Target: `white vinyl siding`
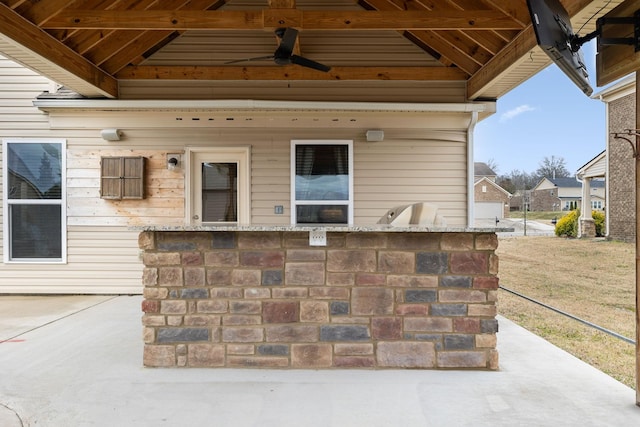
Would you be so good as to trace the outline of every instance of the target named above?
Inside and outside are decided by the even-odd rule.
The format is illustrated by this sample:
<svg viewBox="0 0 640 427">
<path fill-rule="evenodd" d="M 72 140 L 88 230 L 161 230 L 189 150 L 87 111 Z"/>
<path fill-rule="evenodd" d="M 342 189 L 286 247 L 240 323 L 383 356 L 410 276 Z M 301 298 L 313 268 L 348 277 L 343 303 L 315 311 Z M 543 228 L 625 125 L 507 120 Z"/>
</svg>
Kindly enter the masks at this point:
<svg viewBox="0 0 640 427">
<path fill-rule="evenodd" d="M 290 225 L 290 144 L 293 139 L 353 140 L 354 224 L 373 225 L 390 207 L 421 201 L 435 203 L 450 226 L 465 226 L 467 211 L 467 136 L 468 113 L 435 114 L 398 111 L 393 112 L 347 111 L 272 111 L 266 110 L 221 112 L 197 111 L 137 111 L 63 110 L 44 112 L 32 105 L 33 99 L 53 86 L 51 82 L 11 62 L 0 59 L 0 75 L 16 83 L 0 90 L 0 138 L 62 138 L 67 140 L 67 263 L 62 265 L 41 265 L 34 269 L 27 265 L 5 264 L 0 269 L 0 293 L 141 293 L 142 262 L 139 258 L 138 234 L 131 226 L 156 225 L 180 225 L 185 223 L 185 158 L 175 170 L 167 170 L 167 153 L 184 153 L 186 147 L 251 147 L 250 223 L 255 224 Z M 100 200 L 100 160 L 102 156 L 145 156 L 145 200 Z M 458 83 L 447 83 L 437 90 L 434 98 L 426 94 L 432 89 L 422 85 L 412 91 L 410 83 L 398 82 L 400 89 L 416 102 L 426 102 L 441 97 L 451 102 L 462 102 L 447 88 Z M 124 133 L 121 141 L 108 143 L 99 137 L 103 128 L 120 128 Z M 359 99 L 373 101 L 393 100 L 391 94 L 379 97 L 361 84 Z M 384 142 L 366 143 L 366 129 L 384 128 Z M 208 96 L 201 86 L 193 85 L 201 97 Z M 323 97 L 322 91 L 311 82 L 318 99 Z M 305 86 L 294 89 L 304 100 Z M 179 97 L 178 89 L 165 93 L 169 97 Z M 275 206 L 284 206 L 283 214 L 274 213 Z M 249 87 L 246 98 L 253 98 Z M 281 93 L 279 85 L 272 93 Z"/>
<path fill-rule="evenodd" d="M 142 264 L 138 247 L 138 232 L 130 230 L 125 227 L 77 227 L 69 226 L 67 230 L 68 245 L 67 250 L 67 263 L 60 265 L 40 265 L 36 268 L 28 264 L 6 264 L 0 271 L 0 293 L 43 293 L 54 294 L 58 293 L 123 294 L 134 294 L 141 293 Z"/>
<path fill-rule="evenodd" d="M 18 139 L 23 138 L 34 140 L 67 139 L 67 202 L 87 216 L 67 215 L 68 221 L 66 229 L 66 264 L 4 263 L 0 269 L 0 293 L 41 293 L 45 294 L 66 293 L 115 293 L 134 294 L 142 292 L 141 279 L 143 265 L 139 257 L 138 232 L 130 230 L 117 215 L 98 218 L 96 227 L 77 226 L 77 224 L 89 223 L 99 208 L 99 162 L 100 150 L 95 150 L 102 141 L 99 137 L 99 129 L 51 129 L 48 114 L 33 106 L 33 100 L 43 92 L 55 90 L 56 85 L 49 80 L 0 55 L 0 139 Z M 4 225 L 6 218 L 4 210 L 0 209 L 0 223 Z M 183 181 L 180 176 L 178 194 L 181 201 Z M 161 187 L 171 187 L 170 180 L 163 180 Z M 5 252 L 0 244 L 0 255 L 4 260 Z M 4 239 L 3 226 L 0 226 L 0 239 Z M 4 187 L 0 185 L 0 197 L 3 197 Z M 0 159 L 0 175 L 3 166 Z M 82 202 L 78 207 L 78 197 Z M 68 140 L 69 135 L 73 141 Z"/>
<path fill-rule="evenodd" d="M 466 225 L 466 131 L 425 131 L 421 137 L 386 137 L 384 142 L 367 144 L 362 131 L 346 129 L 316 129 L 272 130 L 268 136 L 261 129 L 164 129 L 160 132 L 152 129 L 126 130 L 128 143 L 111 144 L 107 147 L 87 146 L 88 136 L 100 134 L 98 128 L 73 132 L 77 137 L 70 138 L 68 154 L 68 175 L 69 225 L 115 226 L 165 224 L 170 225 L 183 224 L 185 220 L 185 170 L 181 166 L 170 172 L 166 166 L 166 153 L 182 152 L 184 143 L 196 147 L 222 147 L 251 145 L 251 224 L 286 225 L 290 223 L 290 139 L 313 139 L 321 135 L 333 139 L 353 138 L 354 142 L 354 224 L 373 225 L 390 207 L 421 201 L 436 203 L 450 226 L 462 226 Z M 139 201 L 107 201 L 99 199 L 99 157 L 125 154 L 146 157 L 147 176 L 146 199 Z M 284 214 L 274 214 L 274 208 L 277 204 L 285 207 Z"/>
<path fill-rule="evenodd" d="M 466 222 L 467 189 L 466 166 L 466 132 L 441 132 L 436 131 L 426 133 L 423 139 L 410 138 L 397 140 L 383 144 L 377 143 L 356 145 L 354 157 L 355 224 L 373 224 L 390 208 L 401 205 L 418 202 L 428 202 L 437 205 L 439 212 L 450 226 L 464 226 Z"/>
</svg>

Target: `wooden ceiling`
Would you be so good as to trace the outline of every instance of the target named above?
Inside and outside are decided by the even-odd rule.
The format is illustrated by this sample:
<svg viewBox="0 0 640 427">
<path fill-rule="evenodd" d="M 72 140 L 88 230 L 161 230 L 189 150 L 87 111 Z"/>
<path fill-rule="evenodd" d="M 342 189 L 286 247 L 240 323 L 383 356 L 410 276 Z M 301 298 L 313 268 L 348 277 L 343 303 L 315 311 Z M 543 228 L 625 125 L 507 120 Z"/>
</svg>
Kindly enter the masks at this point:
<svg viewBox="0 0 640 427">
<path fill-rule="evenodd" d="M 0 0 L 0 52 L 85 96 L 118 98 L 118 81 L 142 79 L 205 80 L 310 80 L 345 81 L 349 80 L 466 81 L 468 100 L 497 98 L 548 64 L 548 59 L 543 54 L 532 55 L 536 45 L 525 0 L 164 0 Z M 350 51 L 339 57 L 339 47 L 333 47 L 332 56 L 325 52 L 325 58 L 333 68 L 326 73 L 294 65 L 281 66 L 271 63 L 228 63 L 241 58 L 271 54 L 277 45 L 272 32 L 280 27 L 296 27 L 300 32 L 298 49 L 313 59 L 321 60 L 322 49 L 314 56 L 313 45 L 322 45 L 324 36 L 347 42 L 350 36 L 382 34 L 400 38 L 424 57 L 419 60 L 412 51 L 407 62 L 390 61 L 395 52 L 377 52 L 379 61 L 370 55 L 364 60 Z M 172 44 L 193 34 L 209 34 L 227 42 L 218 43 L 219 52 L 210 52 L 207 61 L 176 57 L 169 60 L 157 60 Z M 622 1 L 588 0 L 561 0 L 571 15 L 587 24 L 586 31 L 594 27 L 595 20 L 587 22 L 586 18 L 612 9 Z M 230 43 L 243 39 L 248 33 L 270 38 L 265 46 L 228 48 Z"/>
</svg>

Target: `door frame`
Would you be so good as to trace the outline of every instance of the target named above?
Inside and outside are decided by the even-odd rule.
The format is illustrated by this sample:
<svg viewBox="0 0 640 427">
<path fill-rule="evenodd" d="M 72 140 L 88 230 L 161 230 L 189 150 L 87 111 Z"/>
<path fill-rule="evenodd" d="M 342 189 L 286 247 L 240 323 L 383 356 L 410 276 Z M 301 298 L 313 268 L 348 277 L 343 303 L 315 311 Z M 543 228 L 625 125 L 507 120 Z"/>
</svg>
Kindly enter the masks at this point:
<svg viewBox="0 0 640 427">
<path fill-rule="evenodd" d="M 238 222 L 205 223 L 205 224 L 240 225 L 249 225 L 251 221 L 251 195 L 250 146 L 230 146 L 228 147 L 186 147 L 185 152 L 186 161 L 185 180 L 185 223 L 192 225 L 202 225 L 202 212 L 195 212 L 198 206 L 195 192 L 199 187 L 196 180 L 201 180 L 201 164 L 205 158 L 212 162 L 238 163 L 237 199 L 238 207 Z M 193 217 L 198 214 L 198 219 Z"/>
</svg>

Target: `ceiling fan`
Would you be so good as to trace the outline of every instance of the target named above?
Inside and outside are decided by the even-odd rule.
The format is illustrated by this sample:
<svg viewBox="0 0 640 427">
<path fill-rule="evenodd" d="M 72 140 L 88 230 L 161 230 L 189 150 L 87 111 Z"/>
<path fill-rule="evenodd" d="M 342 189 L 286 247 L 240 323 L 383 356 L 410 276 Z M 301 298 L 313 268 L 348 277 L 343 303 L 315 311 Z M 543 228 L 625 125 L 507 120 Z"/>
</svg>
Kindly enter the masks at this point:
<svg viewBox="0 0 640 427">
<path fill-rule="evenodd" d="M 298 36 L 298 30 L 290 27 L 286 28 L 279 28 L 274 31 L 280 42 L 273 55 L 250 58 L 226 62 L 225 64 L 229 64 L 249 61 L 272 60 L 278 65 L 287 65 L 294 64 L 324 72 L 330 71 L 331 67 L 301 56 L 292 53 Z"/>
</svg>

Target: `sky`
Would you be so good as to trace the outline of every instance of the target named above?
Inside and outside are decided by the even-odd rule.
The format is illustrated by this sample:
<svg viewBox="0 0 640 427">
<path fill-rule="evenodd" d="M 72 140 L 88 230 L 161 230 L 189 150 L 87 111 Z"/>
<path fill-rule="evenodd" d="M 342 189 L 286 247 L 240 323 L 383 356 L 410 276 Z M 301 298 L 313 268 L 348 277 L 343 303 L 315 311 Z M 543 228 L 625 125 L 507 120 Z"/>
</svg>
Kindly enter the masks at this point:
<svg viewBox="0 0 640 427">
<path fill-rule="evenodd" d="M 554 64 L 552 64 L 510 92 L 498 99 L 496 113 L 476 125 L 474 136 L 474 162 L 486 162 L 491 159 L 496 163 L 498 175 L 507 174 L 516 169 L 529 173 L 535 172 L 544 158 L 553 156 L 563 158 L 567 169 L 572 175 L 581 167 L 605 149 L 607 136 L 605 125 L 605 105 L 602 101 L 588 97 Z M 590 42 L 582 47 L 584 57 L 594 95 L 605 88 L 595 86 L 595 42 Z"/>
</svg>

